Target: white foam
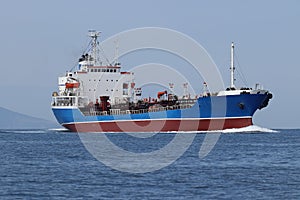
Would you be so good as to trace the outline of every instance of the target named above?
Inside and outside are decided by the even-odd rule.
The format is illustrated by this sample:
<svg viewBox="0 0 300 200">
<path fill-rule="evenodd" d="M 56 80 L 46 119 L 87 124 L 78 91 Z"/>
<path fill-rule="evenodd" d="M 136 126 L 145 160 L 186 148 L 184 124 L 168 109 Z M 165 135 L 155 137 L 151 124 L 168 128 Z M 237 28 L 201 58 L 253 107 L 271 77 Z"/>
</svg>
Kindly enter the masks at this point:
<svg viewBox="0 0 300 200">
<path fill-rule="evenodd" d="M 36 134 L 41 133 L 46 133 L 46 131 L 44 130 L 8 130 L 8 132 L 15 133 L 25 133 L 23 134 L 30 133 L 38 133 Z"/>
<path fill-rule="evenodd" d="M 48 131 L 53 131 L 60 132 L 64 132 L 69 131 L 69 130 L 63 127 L 61 128 L 56 128 L 48 129 Z"/>
<path fill-rule="evenodd" d="M 260 127 L 256 125 L 251 125 L 251 126 L 240 128 L 226 129 L 220 132 L 225 133 L 249 133 L 253 132 L 270 133 L 276 133 L 280 131 L 278 131 L 266 128 Z"/>
<path fill-rule="evenodd" d="M 180 133 L 191 133 L 189 134 L 206 133 L 258 133 L 256 132 L 263 133 L 278 133 L 279 131 L 266 128 L 260 127 L 256 125 L 253 125 L 249 126 L 241 128 L 236 128 L 221 130 L 201 131 L 174 131 L 160 132 L 162 131 L 156 132 L 137 132 L 139 133 L 133 132 L 103 132 L 107 134 L 121 133 L 125 133 L 134 137 L 146 138 L 151 136 L 147 135 L 150 134 L 152 136 L 158 133 L 171 133 L 175 134 Z M 69 131 L 68 129 L 62 128 L 58 128 L 56 129 L 49 129 L 47 130 L 62 132 Z M 138 136 L 136 135 L 141 135 L 139 134 L 147 134 L 144 136 Z M 88 132 L 91 133 L 100 133 L 98 132 Z"/>
<path fill-rule="evenodd" d="M 249 126 L 241 128 L 236 128 L 221 130 L 202 131 L 171 131 L 167 133 L 255 133 L 259 132 L 262 133 L 278 133 L 279 131 L 266 128 L 260 127 L 256 125 L 252 125 L 250 126 Z"/>
</svg>

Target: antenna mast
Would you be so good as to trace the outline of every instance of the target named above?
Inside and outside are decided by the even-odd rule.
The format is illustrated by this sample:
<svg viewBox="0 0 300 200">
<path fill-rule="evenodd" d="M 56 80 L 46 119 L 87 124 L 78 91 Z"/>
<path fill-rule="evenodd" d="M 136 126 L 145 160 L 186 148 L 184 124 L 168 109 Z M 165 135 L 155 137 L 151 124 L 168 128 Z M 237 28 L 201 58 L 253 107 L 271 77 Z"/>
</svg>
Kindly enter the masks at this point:
<svg viewBox="0 0 300 200">
<path fill-rule="evenodd" d="M 116 48 L 115 51 L 115 63 L 114 64 L 115 66 L 120 65 L 119 60 L 118 62 L 119 52 L 119 43 L 118 39 L 114 41 L 115 43 Z"/>
<path fill-rule="evenodd" d="M 99 37 L 101 32 L 97 32 L 96 30 L 89 30 L 89 34 L 88 32 L 89 37 L 93 38 L 92 39 L 92 55 L 94 63 L 94 65 L 95 67 L 98 63 L 99 56 L 98 55 L 98 50 L 97 45 L 98 47 L 98 42 L 97 38 Z"/>
<path fill-rule="evenodd" d="M 232 41 L 231 46 L 231 60 L 230 73 L 231 77 L 230 82 L 230 88 L 235 88 L 234 81 L 235 83 L 234 72 L 235 69 L 234 64 L 234 44 Z"/>
</svg>

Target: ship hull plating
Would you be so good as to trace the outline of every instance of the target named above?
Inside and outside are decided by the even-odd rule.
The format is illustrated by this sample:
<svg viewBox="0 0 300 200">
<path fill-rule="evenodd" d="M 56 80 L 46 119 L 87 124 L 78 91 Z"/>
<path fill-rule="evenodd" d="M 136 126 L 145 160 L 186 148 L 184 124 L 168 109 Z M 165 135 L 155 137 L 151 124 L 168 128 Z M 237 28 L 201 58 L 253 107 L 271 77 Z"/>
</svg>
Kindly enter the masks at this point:
<svg viewBox="0 0 300 200">
<path fill-rule="evenodd" d="M 61 125 L 74 132 L 163 132 L 182 131 L 186 132 L 195 131 L 220 130 L 235 128 L 240 128 L 252 125 L 252 117 L 257 109 L 261 108 L 262 104 L 269 100 L 268 92 L 265 94 L 245 94 L 225 96 L 219 96 L 203 97 L 199 98 L 191 108 L 174 110 L 167 110 L 156 112 L 150 112 L 137 114 L 115 115 L 84 116 L 80 109 L 75 107 L 53 107 L 52 109 L 57 120 Z"/>
<path fill-rule="evenodd" d="M 252 125 L 252 117 L 246 117 L 244 118 L 228 118 L 220 119 L 222 118 L 214 119 L 172 119 L 150 120 L 143 120 L 139 121 L 135 120 L 127 121 L 116 121 L 94 122 L 84 122 L 76 123 L 62 124 L 62 125 L 73 132 L 141 132 L 139 133 L 148 132 L 183 132 L 202 131 L 221 130 L 235 128 L 240 128 Z"/>
</svg>

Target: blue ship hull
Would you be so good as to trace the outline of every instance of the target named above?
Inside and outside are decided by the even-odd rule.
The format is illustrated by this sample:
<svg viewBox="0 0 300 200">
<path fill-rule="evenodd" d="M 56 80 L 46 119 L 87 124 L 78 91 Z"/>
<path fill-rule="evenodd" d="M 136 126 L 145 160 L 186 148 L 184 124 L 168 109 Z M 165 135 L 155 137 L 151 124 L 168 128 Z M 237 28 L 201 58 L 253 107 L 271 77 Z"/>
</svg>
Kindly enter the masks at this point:
<svg viewBox="0 0 300 200">
<path fill-rule="evenodd" d="M 150 112 L 135 114 L 106 115 L 86 116 L 76 107 L 67 106 L 61 107 L 53 107 L 52 110 L 58 122 L 63 126 L 72 131 L 85 132 L 157 132 L 180 131 L 194 131 L 217 130 L 221 130 L 231 128 L 239 128 L 252 125 L 252 118 L 257 109 L 261 109 L 267 105 L 270 98 L 271 98 L 270 94 L 266 92 L 265 94 L 245 94 L 221 96 L 216 96 L 202 97 L 198 98 L 195 104 L 191 108 Z"/>
</svg>

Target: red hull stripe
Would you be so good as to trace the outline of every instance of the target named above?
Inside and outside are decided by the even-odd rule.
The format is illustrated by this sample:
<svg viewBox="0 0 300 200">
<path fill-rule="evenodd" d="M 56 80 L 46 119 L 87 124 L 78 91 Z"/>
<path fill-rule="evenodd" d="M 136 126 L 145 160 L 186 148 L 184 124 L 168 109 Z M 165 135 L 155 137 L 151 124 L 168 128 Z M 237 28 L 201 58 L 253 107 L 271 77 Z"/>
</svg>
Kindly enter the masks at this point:
<svg viewBox="0 0 300 200">
<path fill-rule="evenodd" d="M 87 122 L 73 123 L 63 124 L 63 126 L 70 130 L 74 132 L 159 132 L 182 131 L 198 131 L 217 130 L 221 130 L 233 128 L 240 128 L 252 125 L 252 117 L 246 117 L 244 118 L 229 118 L 203 119 L 199 119 L 179 120 L 181 119 L 171 120 L 165 119 L 159 120 L 127 121 L 107 121 Z"/>
</svg>

